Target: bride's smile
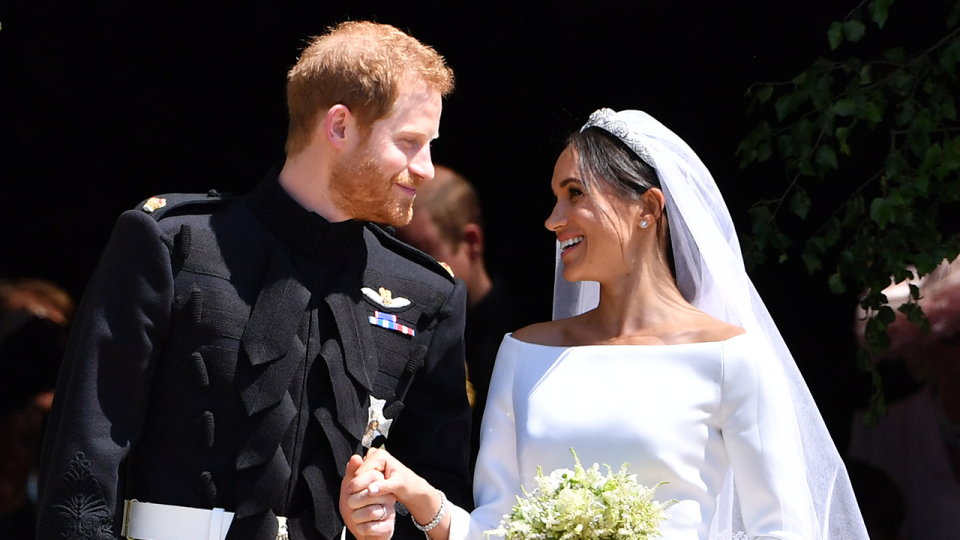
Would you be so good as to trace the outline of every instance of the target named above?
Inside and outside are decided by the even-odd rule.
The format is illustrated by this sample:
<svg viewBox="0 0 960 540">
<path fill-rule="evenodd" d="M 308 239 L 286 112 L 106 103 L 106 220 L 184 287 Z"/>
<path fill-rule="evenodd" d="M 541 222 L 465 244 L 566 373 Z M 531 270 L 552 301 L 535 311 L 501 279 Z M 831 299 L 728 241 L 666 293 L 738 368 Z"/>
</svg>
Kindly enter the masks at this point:
<svg viewBox="0 0 960 540">
<path fill-rule="evenodd" d="M 616 193 L 608 186 L 602 184 L 603 180 L 583 180 L 581 169 L 574 151 L 568 148 L 560 156 L 556 163 L 552 180 L 552 188 L 557 199 L 553 210 L 544 225 L 556 234 L 561 246 L 561 257 L 564 263 L 564 277 L 569 281 L 601 281 L 612 276 L 627 274 L 627 268 L 637 264 L 629 254 L 640 252 L 634 244 L 638 240 L 633 233 L 640 220 L 640 206 Z"/>
</svg>

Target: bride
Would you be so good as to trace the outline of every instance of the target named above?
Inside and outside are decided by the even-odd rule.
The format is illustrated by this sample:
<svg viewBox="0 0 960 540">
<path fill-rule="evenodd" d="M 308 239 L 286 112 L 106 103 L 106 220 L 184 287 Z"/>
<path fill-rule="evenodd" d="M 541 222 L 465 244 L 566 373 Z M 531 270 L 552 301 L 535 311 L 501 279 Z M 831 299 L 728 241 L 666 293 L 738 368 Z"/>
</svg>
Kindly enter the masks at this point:
<svg viewBox="0 0 960 540">
<path fill-rule="evenodd" d="M 545 472 L 572 465 L 571 447 L 586 466 L 595 462 L 617 468 L 626 461 L 643 486 L 667 482 L 656 491 L 658 501 L 676 499 L 660 529 L 664 540 L 773 538 L 792 539 L 867 539 L 845 469 L 791 355 L 746 274 L 731 219 L 713 179 L 697 156 L 679 137 L 644 112 L 601 110 L 594 113 L 580 132 L 573 135 L 556 163 L 551 185 L 558 201 L 545 225 L 558 236 L 558 270 L 554 321 L 529 326 L 504 337 L 491 383 L 474 483 L 476 509 L 469 513 L 448 503 L 443 495 L 382 449 L 351 458 L 342 487 L 341 510 L 350 530 L 360 537 L 384 539 L 392 533 L 393 501 L 400 501 L 431 540 L 480 540 L 508 514 L 523 486 L 530 490 L 539 465 Z"/>
</svg>

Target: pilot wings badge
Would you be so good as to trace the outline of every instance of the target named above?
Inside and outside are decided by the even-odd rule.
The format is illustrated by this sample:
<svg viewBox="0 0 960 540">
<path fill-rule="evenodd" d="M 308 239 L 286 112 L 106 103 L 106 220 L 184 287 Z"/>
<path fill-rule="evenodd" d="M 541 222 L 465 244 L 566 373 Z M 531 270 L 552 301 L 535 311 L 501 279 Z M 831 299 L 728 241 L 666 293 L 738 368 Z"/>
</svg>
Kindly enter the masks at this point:
<svg viewBox="0 0 960 540">
<path fill-rule="evenodd" d="M 410 305 L 410 300 L 402 297 L 394 297 L 390 290 L 381 286 L 377 292 L 367 287 L 363 287 L 361 290 L 369 299 L 381 306 L 387 308 L 402 308 Z"/>
</svg>

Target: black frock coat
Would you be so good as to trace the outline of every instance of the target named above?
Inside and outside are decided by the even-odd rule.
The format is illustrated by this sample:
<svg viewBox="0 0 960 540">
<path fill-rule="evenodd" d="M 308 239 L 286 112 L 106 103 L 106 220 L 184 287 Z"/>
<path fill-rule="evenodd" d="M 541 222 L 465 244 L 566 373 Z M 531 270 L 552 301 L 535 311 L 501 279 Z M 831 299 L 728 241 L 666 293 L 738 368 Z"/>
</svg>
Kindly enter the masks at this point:
<svg viewBox="0 0 960 540">
<path fill-rule="evenodd" d="M 81 304 L 64 363 L 45 444 L 40 482 L 38 538 L 117 538 L 125 499 L 202 508 L 221 507 L 236 514 L 228 539 L 275 539 L 278 515 L 288 516 L 291 538 L 333 539 L 343 528 L 336 499 L 347 459 L 361 448 L 371 395 L 386 401 L 385 414 L 394 420 L 384 444 L 392 453 L 466 509 L 472 507 L 468 469 L 470 411 L 465 394 L 463 335 L 466 288 L 430 258 L 398 241 L 376 225 L 352 221 L 333 224 L 296 204 L 271 173 L 251 194 L 243 197 L 166 195 L 121 216 Z M 376 311 L 397 317 L 398 323 L 415 330 L 413 335 L 371 324 Z M 387 290 L 399 301 L 391 308 L 369 298 L 360 289 Z M 396 538 L 423 538 L 406 517 L 398 516 Z"/>
</svg>

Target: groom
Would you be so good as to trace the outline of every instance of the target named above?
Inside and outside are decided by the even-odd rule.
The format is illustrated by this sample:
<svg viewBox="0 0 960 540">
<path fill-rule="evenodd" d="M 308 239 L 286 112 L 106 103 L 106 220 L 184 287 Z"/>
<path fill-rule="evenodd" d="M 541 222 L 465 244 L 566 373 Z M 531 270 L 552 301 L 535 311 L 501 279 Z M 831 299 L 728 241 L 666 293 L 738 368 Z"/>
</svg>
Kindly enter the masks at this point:
<svg viewBox="0 0 960 540">
<path fill-rule="evenodd" d="M 434 176 L 429 143 L 437 137 L 443 96 L 452 89 L 452 73 L 437 52 L 389 25 L 349 21 L 312 41 L 288 75 L 289 130 L 286 161 L 247 196 L 171 194 L 152 198 L 121 216 L 81 305 L 62 370 L 47 435 L 40 482 L 39 539 L 110 538 L 271 540 L 280 539 L 333 540 L 344 528 L 337 506 L 341 478 L 351 454 L 384 444 L 460 504 L 472 506 L 467 468 L 471 414 L 465 394 L 463 335 L 465 288 L 434 260 L 394 239 L 379 223 L 398 226 L 409 222 L 416 189 Z M 399 538 L 422 538 L 409 519 L 394 521 L 394 504 L 381 504 L 377 534 Z"/>
</svg>

